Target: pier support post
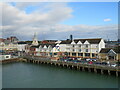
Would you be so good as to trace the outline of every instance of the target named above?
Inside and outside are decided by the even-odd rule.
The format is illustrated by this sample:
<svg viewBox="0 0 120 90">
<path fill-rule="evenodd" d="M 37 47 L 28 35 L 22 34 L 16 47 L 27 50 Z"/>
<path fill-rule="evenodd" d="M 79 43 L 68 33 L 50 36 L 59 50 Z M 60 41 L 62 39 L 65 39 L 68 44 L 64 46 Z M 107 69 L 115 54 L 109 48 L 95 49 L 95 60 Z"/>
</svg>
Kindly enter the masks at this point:
<svg viewBox="0 0 120 90">
<path fill-rule="evenodd" d="M 82 67 L 82 71 L 85 71 L 85 69 L 86 68 Z"/>
<path fill-rule="evenodd" d="M 118 78 L 118 71 L 116 71 L 116 75 Z"/>
<path fill-rule="evenodd" d="M 108 74 L 111 75 L 110 70 L 108 70 Z"/>
<path fill-rule="evenodd" d="M 95 69 L 94 67 L 94 72 L 97 73 L 96 67 Z"/>
<path fill-rule="evenodd" d="M 101 70 L 101 74 L 104 74 L 102 68 Z"/>
<path fill-rule="evenodd" d="M 56 63 L 53 64 L 56 66 Z"/>
<path fill-rule="evenodd" d="M 88 68 L 88 71 L 91 72 L 91 70 L 92 69 Z"/>
</svg>

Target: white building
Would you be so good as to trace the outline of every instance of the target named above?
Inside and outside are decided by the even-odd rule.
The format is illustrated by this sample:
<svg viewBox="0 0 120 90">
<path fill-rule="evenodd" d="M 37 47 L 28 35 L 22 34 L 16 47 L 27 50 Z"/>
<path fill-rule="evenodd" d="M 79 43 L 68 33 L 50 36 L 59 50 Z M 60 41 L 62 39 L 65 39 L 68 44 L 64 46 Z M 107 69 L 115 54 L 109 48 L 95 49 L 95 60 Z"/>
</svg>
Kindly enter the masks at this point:
<svg viewBox="0 0 120 90">
<path fill-rule="evenodd" d="M 32 45 L 35 46 L 39 45 L 38 44 L 37 36 L 35 32 L 33 39 Z"/>
<path fill-rule="evenodd" d="M 67 53 L 69 57 L 70 56 L 76 57 L 89 58 L 94 58 L 98 57 L 98 53 L 100 52 L 101 48 L 105 48 L 105 43 L 103 39 L 101 38 L 98 38 L 94 39 L 75 39 L 71 41 L 72 40 L 67 40 L 63 41 L 56 45 L 58 45 L 60 49 L 60 52 L 65 53 Z"/>
<path fill-rule="evenodd" d="M 43 56 L 58 56 L 62 55 L 63 56 L 67 56 L 65 55 L 72 57 L 88 58 L 98 58 L 98 53 L 100 52 L 101 48 L 105 48 L 105 43 L 103 39 L 101 38 L 97 38 L 95 39 L 75 39 L 71 41 L 72 40 L 66 40 L 57 42 L 54 44 L 39 44 L 38 46 L 34 46 L 30 47 L 35 49 L 31 49 L 32 53 L 34 53 L 34 55 Z"/>
<path fill-rule="evenodd" d="M 12 58 L 11 57 L 11 55 L 0 55 L 0 61 L 8 59 Z"/>
<path fill-rule="evenodd" d="M 0 42 L 0 50 L 11 51 L 16 51 L 17 49 L 18 44 L 16 43 L 10 43 Z"/>
<path fill-rule="evenodd" d="M 18 51 L 25 51 L 25 48 L 27 44 L 26 42 L 18 42 L 18 47 L 17 45 Z"/>
</svg>

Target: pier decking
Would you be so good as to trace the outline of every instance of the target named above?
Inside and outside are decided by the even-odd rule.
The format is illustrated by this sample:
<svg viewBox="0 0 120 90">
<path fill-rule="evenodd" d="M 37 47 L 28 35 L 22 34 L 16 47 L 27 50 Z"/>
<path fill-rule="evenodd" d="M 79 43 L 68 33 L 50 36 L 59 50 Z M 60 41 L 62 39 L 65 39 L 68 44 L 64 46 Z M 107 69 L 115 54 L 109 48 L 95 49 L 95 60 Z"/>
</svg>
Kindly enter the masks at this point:
<svg viewBox="0 0 120 90">
<path fill-rule="evenodd" d="M 120 67 L 113 67 L 102 65 L 89 64 L 75 63 L 71 62 L 57 61 L 51 61 L 50 58 L 46 58 L 32 57 L 24 57 L 24 62 L 27 62 L 39 64 L 48 64 L 57 66 L 62 67 L 71 68 L 72 69 L 76 69 L 81 71 L 85 71 L 97 73 L 103 74 L 114 75 L 118 77 L 120 74 Z"/>
</svg>

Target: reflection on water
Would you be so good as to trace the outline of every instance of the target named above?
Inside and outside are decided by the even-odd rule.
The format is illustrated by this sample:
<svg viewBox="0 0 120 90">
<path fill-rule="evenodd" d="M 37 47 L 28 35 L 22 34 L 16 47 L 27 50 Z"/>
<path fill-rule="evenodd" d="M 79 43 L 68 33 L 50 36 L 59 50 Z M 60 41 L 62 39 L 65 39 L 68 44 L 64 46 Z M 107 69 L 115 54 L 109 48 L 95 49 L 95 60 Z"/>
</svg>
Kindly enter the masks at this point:
<svg viewBox="0 0 120 90">
<path fill-rule="evenodd" d="M 62 68 L 54 66 L 46 65 L 37 64 L 27 63 L 12 63 L 8 64 L 4 64 L 3 67 L 3 87 L 6 88 L 117 88 L 118 86 L 118 77 L 105 75 L 95 74 L 96 73 L 83 72 L 75 70 L 71 70 L 66 68 Z"/>
</svg>

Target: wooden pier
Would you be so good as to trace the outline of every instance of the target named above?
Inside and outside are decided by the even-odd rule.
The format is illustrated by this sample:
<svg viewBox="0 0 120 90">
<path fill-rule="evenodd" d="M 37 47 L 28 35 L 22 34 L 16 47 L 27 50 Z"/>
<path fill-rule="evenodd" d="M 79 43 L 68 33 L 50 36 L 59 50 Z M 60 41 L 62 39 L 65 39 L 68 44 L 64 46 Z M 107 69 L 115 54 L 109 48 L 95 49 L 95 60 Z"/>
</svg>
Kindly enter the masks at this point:
<svg viewBox="0 0 120 90">
<path fill-rule="evenodd" d="M 64 67 L 72 69 L 80 70 L 81 71 L 85 71 L 97 73 L 101 74 L 114 75 L 118 77 L 120 74 L 120 67 L 113 67 L 102 65 L 89 64 L 75 63 L 71 62 L 57 61 L 51 61 L 50 58 L 38 58 L 28 57 L 24 57 L 24 62 L 26 62 L 38 64 L 45 64 L 54 65 L 60 67 Z"/>
</svg>

